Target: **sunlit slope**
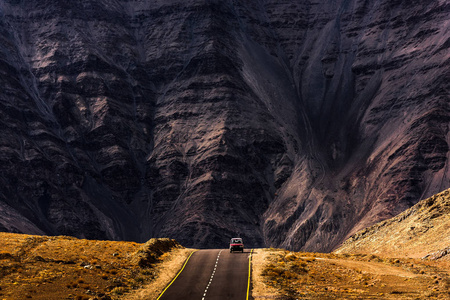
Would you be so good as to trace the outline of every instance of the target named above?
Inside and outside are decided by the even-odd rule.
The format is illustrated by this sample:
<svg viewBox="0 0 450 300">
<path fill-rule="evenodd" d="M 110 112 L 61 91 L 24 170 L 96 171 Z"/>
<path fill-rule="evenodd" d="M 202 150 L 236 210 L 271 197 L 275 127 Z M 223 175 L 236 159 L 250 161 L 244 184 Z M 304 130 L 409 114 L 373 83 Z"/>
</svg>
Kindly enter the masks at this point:
<svg viewBox="0 0 450 300">
<path fill-rule="evenodd" d="M 154 291 L 161 291 L 179 267 L 175 267 L 175 271 L 169 271 L 169 278 L 163 274 L 161 267 L 165 262 L 182 258 L 180 263 L 185 260 L 184 256 L 189 250 L 185 249 L 172 239 L 152 239 L 144 244 L 129 242 L 103 241 L 79 239 L 65 236 L 49 237 L 7 233 L 0 233 L 0 299 L 23 299 L 27 298 L 48 300 L 55 299 L 99 299 L 108 300 L 121 298 L 126 294 L 139 290 L 148 285 L 152 285 Z"/>
<path fill-rule="evenodd" d="M 418 203 L 409 209 L 393 218 L 379 223 L 360 231 L 351 237 L 339 248 L 334 252 L 339 253 L 370 253 L 384 256 L 407 257 L 417 258 L 426 256 L 426 255 L 444 250 L 450 246 L 450 188 Z M 441 255 L 437 254 L 431 255 L 430 257 L 445 259 L 445 250 Z"/>
</svg>

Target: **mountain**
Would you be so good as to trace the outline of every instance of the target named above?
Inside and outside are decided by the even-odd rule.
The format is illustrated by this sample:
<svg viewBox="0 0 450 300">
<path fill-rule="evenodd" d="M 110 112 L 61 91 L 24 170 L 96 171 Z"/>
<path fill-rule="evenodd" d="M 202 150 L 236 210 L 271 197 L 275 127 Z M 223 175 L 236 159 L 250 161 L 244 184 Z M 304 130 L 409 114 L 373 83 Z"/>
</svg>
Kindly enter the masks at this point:
<svg viewBox="0 0 450 300">
<path fill-rule="evenodd" d="M 435 1 L 340 0 L 330 1 L 138 0 L 32 1 L 0 0 L 0 230 L 33 234 L 61 234 L 93 239 L 118 239 L 144 241 L 152 237 L 170 237 L 189 247 L 223 247 L 231 236 L 241 236 L 249 247 L 272 246 L 313 251 L 330 251 L 355 232 L 404 211 L 419 201 L 449 187 L 449 129 L 450 113 L 449 88 L 450 2 L 445 0 Z"/>
<path fill-rule="evenodd" d="M 339 253 L 367 254 L 369 253 L 393 257 L 405 257 L 439 259 L 450 259 L 450 247 L 450 189 L 446 190 L 427 199 L 421 201 L 409 209 L 393 218 L 376 224 L 357 233 L 344 242 L 345 243 L 334 252 Z"/>
</svg>

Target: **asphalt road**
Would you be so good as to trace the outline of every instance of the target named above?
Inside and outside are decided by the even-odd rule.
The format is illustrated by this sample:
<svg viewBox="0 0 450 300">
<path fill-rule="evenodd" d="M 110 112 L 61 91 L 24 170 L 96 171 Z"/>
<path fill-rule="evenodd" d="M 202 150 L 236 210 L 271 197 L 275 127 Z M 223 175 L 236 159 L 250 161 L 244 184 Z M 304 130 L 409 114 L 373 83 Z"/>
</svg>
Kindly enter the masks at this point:
<svg viewBox="0 0 450 300">
<path fill-rule="evenodd" d="M 200 250 L 194 253 L 190 258 L 184 269 L 177 278 L 163 294 L 158 300 L 224 300 L 228 299 L 239 300 L 246 300 L 249 275 L 249 262 L 250 250 L 247 250 L 243 253 L 237 252 L 229 253 L 228 249 L 221 250 L 217 249 L 213 250 Z M 248 299 L 254 299 L 249 295 Z"/>
</svg>

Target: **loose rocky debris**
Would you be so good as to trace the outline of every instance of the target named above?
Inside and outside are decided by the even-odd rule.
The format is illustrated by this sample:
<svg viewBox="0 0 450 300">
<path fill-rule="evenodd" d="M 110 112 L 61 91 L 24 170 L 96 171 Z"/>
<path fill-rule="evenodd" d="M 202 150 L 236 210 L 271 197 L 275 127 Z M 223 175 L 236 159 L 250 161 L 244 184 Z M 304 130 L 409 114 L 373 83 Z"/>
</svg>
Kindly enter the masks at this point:
<svg viewBox="0 0 450 300">
<path fill-rule="evenodd" d="M 436 260 L 446 257 L 449 257 L 450 255 L 450 246 L 444 249 L 433 253 L 427 254 L 427 255 L 423 257 L 423 259 Z"/>
</svg>

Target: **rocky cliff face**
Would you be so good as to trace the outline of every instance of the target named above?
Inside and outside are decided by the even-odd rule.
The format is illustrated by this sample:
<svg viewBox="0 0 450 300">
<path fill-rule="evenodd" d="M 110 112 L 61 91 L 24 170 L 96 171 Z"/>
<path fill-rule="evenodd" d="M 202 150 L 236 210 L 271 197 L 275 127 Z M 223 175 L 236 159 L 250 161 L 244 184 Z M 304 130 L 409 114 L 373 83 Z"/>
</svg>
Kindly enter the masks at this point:
<svg viewBox="0 0 450 300">
<path fill-rule="evenodd" d="M 450 186 L 449 172 L 450 112 L 449 90 L 450 2 L 445 0 L 428 2 L 420 1 L 354 0 L 330 1 L 241 1 L 185 0 L 159 1 L 133 0 L 36 1 L 0 0 L 0 228 L 5 231 L 72 235 L 80 237 L 136 240 L 141 241 L 153 237 L 173 237 L 186 246 L 205 247 L 223 247 L 231 236 L 241 235 L 249 246 L 279 246 L 294 249 L 330 251 L 357 230 L 397 214 L 424 198 Z"/>
</svg>

